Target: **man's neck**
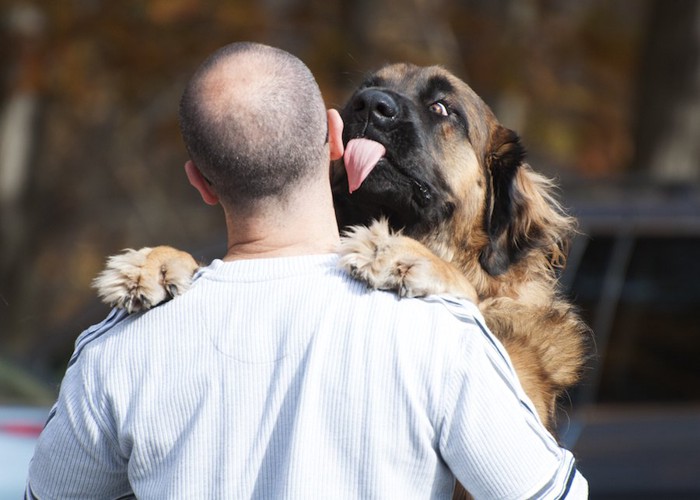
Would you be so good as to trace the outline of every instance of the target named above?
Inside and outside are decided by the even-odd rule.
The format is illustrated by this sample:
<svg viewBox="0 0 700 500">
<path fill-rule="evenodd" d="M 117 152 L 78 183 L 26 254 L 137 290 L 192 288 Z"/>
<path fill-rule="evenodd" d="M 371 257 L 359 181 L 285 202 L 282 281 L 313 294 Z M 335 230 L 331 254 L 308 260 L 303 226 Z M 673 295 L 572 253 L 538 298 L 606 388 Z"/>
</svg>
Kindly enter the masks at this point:
<svg viewBox="0 0 700 500">
<path fill-rule="evenodd" d="M 272 236 L 257 237 L 237 237 L 230 243 L 223 261 L 229 261 L 245 259 L 267 258 L 332 253 L 336 252 L 339 240 L 336 232 L 335 237 L 330 234 L 321 235 L 311 238 L 306 236 L 286 233 Z"/>
<path fill-rule="evenodd" d="M 337 252 L 339 234 L 330 196 L 319 199 L 287 204 L 281 207 L 275 207 L 246 216 L 235 216 L 227 213 L 228 241 L 227 253 L 223 260 L 228 261 L 234 260 L 320 254 Z"/>
</svg>

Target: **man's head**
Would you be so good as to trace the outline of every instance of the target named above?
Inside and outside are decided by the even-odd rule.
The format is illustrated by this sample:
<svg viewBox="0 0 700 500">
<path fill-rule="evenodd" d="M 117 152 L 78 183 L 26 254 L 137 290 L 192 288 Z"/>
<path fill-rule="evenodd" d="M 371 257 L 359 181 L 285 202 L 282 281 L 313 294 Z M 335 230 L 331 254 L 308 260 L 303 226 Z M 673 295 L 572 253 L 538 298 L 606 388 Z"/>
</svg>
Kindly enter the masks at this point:
<svg viewBox="0 0 700 500">
<path fill-rule="evenodd" d="M 297 58 L 282 50 L 249 42 L 229 44 L 215 52 L 199 68 L 186 87 L 180 106 L 180 122 L 184 141 L 192 160 L 218 198 L 225 204 L 245 210 L 266 199 L 283 200 L 303 182 L 322 172 L 326 176 L 329 163 L 327 117 L 321 93 L 309 69 Z"/>
</svg>

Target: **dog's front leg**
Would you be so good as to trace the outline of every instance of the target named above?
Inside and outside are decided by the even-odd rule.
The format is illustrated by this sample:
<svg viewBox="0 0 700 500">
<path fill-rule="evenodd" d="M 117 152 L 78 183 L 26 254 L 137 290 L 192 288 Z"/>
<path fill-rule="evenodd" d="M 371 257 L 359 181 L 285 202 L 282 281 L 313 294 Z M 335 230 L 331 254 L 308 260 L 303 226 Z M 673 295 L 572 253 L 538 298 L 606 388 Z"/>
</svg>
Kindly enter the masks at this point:
<svg viewBox="0 0 700 500">
<path fill-rule="evenodd" d="M 183 293 L 189 288 L 194 273 L 200 266 L 190 254 L 167 246 L 160 246 L 152 248 L 146 247 L 139 250 L 127 249 L 122 253 L 108 258 L 106 267 L 93 282 L 93 286 L 102 300 L 109 305 L 125 309 L 130 313 L 148 309 Z"/>
<path fill-rule="evenodd" d="M 355 226 L 348 229 L 341 241 L 340 252 L 340 266 L 356 278 L 366 283 L 373 288 L 397 291 L 401 297 L 417 297 L 438 294 L 447 294 L 460 298 L 465 298 L 477 303 L 478 299 L 476 290 L 464 275 L 455 267 L 438 257 L 417 240 L 390 231 L 387 220 L 374 221 L 369 227 Z"/>
</svg>

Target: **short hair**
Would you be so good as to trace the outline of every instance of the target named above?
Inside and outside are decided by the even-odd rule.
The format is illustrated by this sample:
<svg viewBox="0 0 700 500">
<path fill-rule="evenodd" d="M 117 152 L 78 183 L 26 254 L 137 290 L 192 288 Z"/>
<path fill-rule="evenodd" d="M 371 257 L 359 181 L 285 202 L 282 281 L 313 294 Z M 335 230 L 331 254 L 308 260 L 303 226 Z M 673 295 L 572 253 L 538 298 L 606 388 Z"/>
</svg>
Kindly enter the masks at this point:
<svg viewBox="0 0 700 500">
<path fill-rule="evenodd" d="M 183 140 L 191 158 L 215 190 L 222 202 L 242 207 L 266 197 L 283 198 L 320 168 L 327 168 L 329 160 L 327 149 L 327 122 L 325 108 L 319 87 L 310 71 L 302 61 L 283 50 L 251 42 L 239 42 L 222 47 L 206 59 L 187 84 L 180 103 L 180 123 Z"/>
</svg>

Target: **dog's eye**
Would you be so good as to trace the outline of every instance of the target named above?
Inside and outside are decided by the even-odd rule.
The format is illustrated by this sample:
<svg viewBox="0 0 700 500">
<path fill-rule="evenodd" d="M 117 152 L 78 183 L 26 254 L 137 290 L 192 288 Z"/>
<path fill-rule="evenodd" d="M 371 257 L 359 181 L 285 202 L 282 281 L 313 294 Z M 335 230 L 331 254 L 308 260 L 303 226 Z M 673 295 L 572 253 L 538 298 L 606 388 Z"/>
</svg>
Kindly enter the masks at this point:
<svg viewBox="0 0 700 500">
<path fill-rule="evenodd" d="M 441 101 L 437 101 L 432 104 L 431 104 L 429 108 L 431 112 L 444 116 L 448 116 L 448 109 L 446 105 L 442 102 Z"/>
</svg>

